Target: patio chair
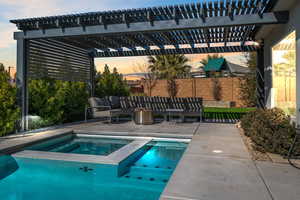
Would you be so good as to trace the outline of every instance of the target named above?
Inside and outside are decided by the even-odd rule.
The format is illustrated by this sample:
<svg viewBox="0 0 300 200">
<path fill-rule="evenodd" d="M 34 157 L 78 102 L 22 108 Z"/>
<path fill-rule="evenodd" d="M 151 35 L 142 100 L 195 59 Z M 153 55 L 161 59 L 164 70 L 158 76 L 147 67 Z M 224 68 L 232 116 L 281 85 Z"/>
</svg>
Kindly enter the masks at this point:
<svg viewBox="0 0 300 200">
<path fill-rule="evenodd" d="M 117 122 L 119 119 L 119 113 L 122 111 L 118 108 L 117 101 L 114 97 L 99 98 L 95 97 L 92 97 L 88 99 L 89 107 L 86 107 L 85 112 L 85 121 L 87 121 L 88 115 L 90 113 L 92 118 L 101 118 L 105 117 L 109 118 L 109 122 L 111 123 L 113 117 L 117 117 Z"/>
</svg>

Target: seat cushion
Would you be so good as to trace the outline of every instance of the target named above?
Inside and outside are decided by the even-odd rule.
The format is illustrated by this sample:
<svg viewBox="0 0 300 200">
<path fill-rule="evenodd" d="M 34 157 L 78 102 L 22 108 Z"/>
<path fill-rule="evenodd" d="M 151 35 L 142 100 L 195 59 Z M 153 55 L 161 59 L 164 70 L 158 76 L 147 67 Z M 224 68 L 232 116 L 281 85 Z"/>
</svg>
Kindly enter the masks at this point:
<svg viewBox="0 0 300 200">
<path fill-rule="evenodd" d="M 109 98 L 110 104 L 112 109 L 116 109 L 121 107 L 120 104 L 120 97 L 116 96 L 110 96 Z"/>
<path fill-rule="evenodd" d="M 97 111 L 92 113 L 92 117 L 94 118 L 109 117 L 110 115 L 110 110 L 105 110 L 107 111 Z"/>
</svg>

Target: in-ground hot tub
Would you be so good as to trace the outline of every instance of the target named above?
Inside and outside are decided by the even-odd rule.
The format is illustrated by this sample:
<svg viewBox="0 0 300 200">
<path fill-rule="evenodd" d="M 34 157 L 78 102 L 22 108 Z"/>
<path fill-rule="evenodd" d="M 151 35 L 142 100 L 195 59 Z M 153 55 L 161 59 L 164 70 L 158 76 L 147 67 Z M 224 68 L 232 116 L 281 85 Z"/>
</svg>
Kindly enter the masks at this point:
<svg viewBox="0 0 300 200">
<path fill-rule="evenodd" d="M 134 140 L 126 139 L 103 138 L 95 137 L 88 137 L 80 136 L 72 134 L 70 135 L 53 139 L 43 142 L 37 144 L 26 148 L 26 150 L 45 151 L 54 152 L 67 153 L 80 154 L 99 155 L 106 156 L 114 152 L 128 144 Z"/>
</svg>

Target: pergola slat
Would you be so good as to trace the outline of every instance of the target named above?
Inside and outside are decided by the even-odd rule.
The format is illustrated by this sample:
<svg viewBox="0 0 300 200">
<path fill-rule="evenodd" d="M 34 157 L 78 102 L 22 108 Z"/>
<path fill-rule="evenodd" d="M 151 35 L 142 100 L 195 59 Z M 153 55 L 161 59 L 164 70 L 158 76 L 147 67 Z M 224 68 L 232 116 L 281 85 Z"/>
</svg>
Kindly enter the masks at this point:
<svg viewBox="0 0 300 200">
<path fill-rule="evenodd" d="M 90 80 L 90 60 L 88 52 L 84 49 L 77 48 L 59 41 L 55 41 L 54 39 L 49 40 L 43 39 L 37 40 L 30 40 L 27 47 L 28 55 L 28 66 L 29 78 L 37 78 L 36 76 L 44 77 L 48 77 L 56 79 L 61 79 L 73 81 L 84 81 L 86 82 Z M 74 50 L 72 53 L 72 49 Z"/>
</svg>

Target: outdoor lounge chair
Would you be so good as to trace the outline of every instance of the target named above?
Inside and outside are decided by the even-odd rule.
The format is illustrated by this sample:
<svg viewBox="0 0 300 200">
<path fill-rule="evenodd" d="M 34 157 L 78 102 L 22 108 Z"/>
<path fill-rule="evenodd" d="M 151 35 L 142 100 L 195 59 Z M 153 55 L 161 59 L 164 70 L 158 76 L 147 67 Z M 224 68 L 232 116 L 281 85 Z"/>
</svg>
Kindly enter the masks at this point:
<svg viewBox="0 0 300 200">
<path fill-rule="evenodd" d="M 113 117 L 116 117 L 118 121 L 120 115 L 128 115 L 133 119 L 135 109 L 140 108 L 144 108 L 152 110 L 153 114 L 158 115 L 164 116 L 165 121 L 171 116 L 179 116 L 184 122 L 186 117 L 197 117 L 202 121 L 203 106 L 201 98 L 194 98 L 196 97 L 188 98 L 180 98 L 158 97 L 129 96 L 131 97 L 111 97 L 99 98 L 93 97 L 89 99 L 90 107 L 87 107 L 86 110 L 85 119 L 87 119 L 89 113 L 91 113 L 92 118 L 99 118 L 108 117 L 111 123 Z"/>
<path fill-rule="evenodd" d="M 119 100 L 115 99 L 119 97 L 100 98 L 94 97 L 92 97 L 88 99 L 89 107 L 86 107 L 85 112 L 85 120 L 86 122 L 89 115 L 89 113 L 92 118 L 105 118 L 105 117 L 109 119 L 109 122 L 112 122 L 112 118 L 115 117 L 119 120 L 118 116 L 119 117 L 121 110 L 119 109 L 120 105 L 118 104 L 119 102 Z"/>
</svg>

